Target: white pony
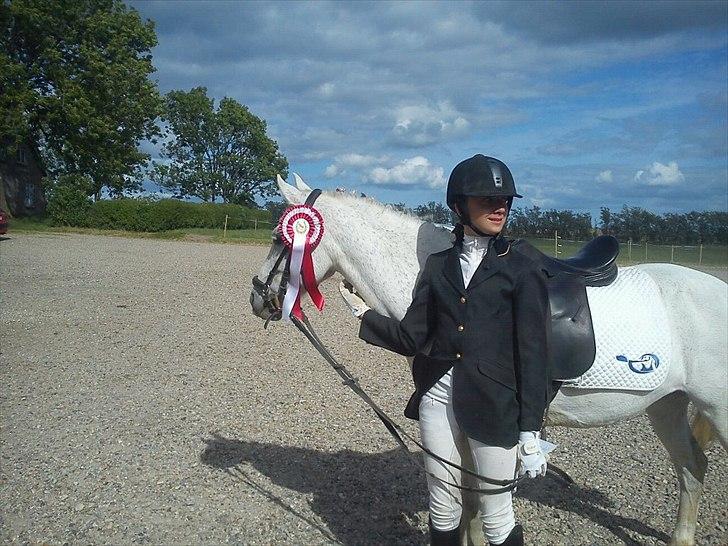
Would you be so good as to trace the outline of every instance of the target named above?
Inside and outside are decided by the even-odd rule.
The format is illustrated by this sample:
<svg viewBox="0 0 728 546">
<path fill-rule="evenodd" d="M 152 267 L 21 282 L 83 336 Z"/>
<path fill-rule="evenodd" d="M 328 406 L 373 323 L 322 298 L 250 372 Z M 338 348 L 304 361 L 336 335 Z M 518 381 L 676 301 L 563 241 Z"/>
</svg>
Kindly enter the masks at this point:
<svg viewBox="0 0 728 546">
<path fill-rule="evenodd" d="M 648 392 L 562 388 L 550 406 L 547 423 L 571 427 L 595 427 L 620 422 L 646 412 L 657 435 L 669 453 L 679 481 L 679 506 L 677 520 L 670 544 L 684 546 L 694 545 L 697 513 L 707 462 L 703 451 L 714 431 L 724 448 L 728 449 L 728 395 L 726 391 L 728 352 L 728 285 L 717 278 L 688 268 L 669 264 L 644 264 L 636 267 L 646 272 L 657 284 L 667 312 L 673 357 L 668 376 L 658 388 Z M 338 272 L 351 282 L 370 306 L 379 313 L 401 319 L 409 306 L 416 279 L 428 255 L 452 246 L 449 232 L 369 199 L 338 192 L 323 192 L 314 205 L 325 221 L 325 234 L 313 255 L 315 274 L 319 282 Z M 295 187 L 278 178 L 280 193 L 289 204 L 302 204 L 312 190 L 296 175 Z M 465 521 L 470 520 L 468 541 L 483 540 L 472 499 L 466 499 Z M 261 280 L 267 277 L 282 247 L 276 243 L 259 273 Z M 258 294 L 253 290 L 251 301 L 254 313 L 262 318 L 270 316 Z M 692 429 L 688 416 L 689 401 L 699 412 Z M 273 278 L 272 289 L 278 289 L 280 278 L 279 273 Z M 600 312 L 592 306 L 592 316 Z"/>
</svg>

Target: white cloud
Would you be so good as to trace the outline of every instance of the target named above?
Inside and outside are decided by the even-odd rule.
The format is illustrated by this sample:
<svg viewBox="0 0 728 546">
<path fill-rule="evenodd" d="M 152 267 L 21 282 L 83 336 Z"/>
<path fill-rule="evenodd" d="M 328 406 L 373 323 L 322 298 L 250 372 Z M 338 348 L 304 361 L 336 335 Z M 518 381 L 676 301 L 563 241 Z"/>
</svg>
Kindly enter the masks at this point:
<svg viewBox="0 0 728 546">
<path fill-rule="evenodd" d="M 372 155 L 368 155 L 355 153 L 348 153 L 337 156 L 332 164 L 326 167 L 323 175 L 327 178 L 331 178 L 345 174 L 349 171 L 361 172 L 375 165 L 381 164 L 387 160 L 387 156 L 377 157 Z"/>
<path fill-rule="evenodd" d="M 613 180 L 613 174 L 611 170 L 604 170 L 599 173 L 596 178 L 596 181 L 601 183 L 605 183 L 612 182 Z"/>
<path fill-rule="evenodd" d="M 367 167 L 386 160 L 385 156 L 379 158 L 372 155 L 350 153 L 341 155 L 336 158 L 337 163 L 346 167 L 352 167 L 356 168 Z"/>
<path fill-rule="evenodd" d="M 684 206 L 725 208 L 725 162 L 714 161 L 726 155 L 725 76 L 725 19 L 713 14 L 726 8 L 714 3 L 703 4 L 679 19 L 664 14 L 685 9 L 671 2 L 605 10 L 598 5 L 563 3 L 464 2 L 455 9 L 448 3 L 380 3 L 375 11 L 366 3 L 340 3 L 334 11 L 328 3 L 230 3 L 223 9 L 210 9 L 211 3 L 128 1 L 155 22 L 160 44 L 153 51 L 161 92 L 205 85 L 211 97 L 233 96 L 265 120 L 281 151 L 298 170 L 318 171 L 325 185 L 366 182 L 376 167 L 379 178 L 393 180 L 398 161 L 418 155 L 449 170 L 457 161 L 479 151 L 505 159 L 514 171 L 520 190 L 525 163 L 546 162 L 539 183 L 548 187 L 557 207 L 599 205 L 683 206 L 679 168 L 670 173 L 670 163 L 655 168 L 648 158 L 690 160 L 690 183 L 703 179 L 714 197 Z M 352 151 L 376 160 L 366 164 L 337 157 Z M 568 180 L 585 190 L 578 200 L 562 190 Z M 612 182 L 598 181 L 605 169 L 612 169 Z M 643 62 L 646 70 L 614 70 Z M 398 201 L 397 186 L 381 192 Z M 631 172 L 605 166 L 634 164 Z M 719 95 L 704 105 L 706 92 Z M 290 21 L 282 38 L 281 21 Z M 702 63 L 671 61 L 700 58 Z M 638 166 L 644 171 L 631 180 Z"/>
<path fill-rule="evenodd" d="M 671 161 L 666 165 L 659 162 L 653 162 L 652 166 L 645 170 L 638 170 L 634 177 L 634 181 L 650 186 L 673 186 L 684 181 L 684 175 L 679 169 L 677 162 Z"/>
<path fill-rule="evenodd" d="M 396 109 L 392 113 L 395 120 L 395 124 L 391 131 L 395 141 L 403 145 L 413 147 L 424 146 L 432 144 L 448 138 L 459 136 L 465 133 L 471 125 L 465 117 L 448 101 L 441 101 L 434 105 L 423 104 L 402 106 Z"/>
<path fill-rule="evenodd" d="M 324 176 L 327 178 L 332 178 L 336 176 L 340 173 L 340 167 L 335 164 L 330 164 L 332 165 L 327 166 L 324 172 Z"/>
<path fill-rule="evenodd" d="M 333 96 L 335 89 L 335 85 L 330 82 L 325 82 L 319 86 L 316 90 L 319 95 L 325 98 L 329 98 L 329 97 Z"/>
<path fill-rule="evenodd" d="M 378 167 L 372 169 L 366 179 L 376 185 L 417 185 L 424 184 L 433 189 L 445 188 L 445 178 L 443 168 L 432 165 L 427 158 L 420 156 L 416 156 L 404 160 L 398 164 L 390 168 Z"/>
</svg>

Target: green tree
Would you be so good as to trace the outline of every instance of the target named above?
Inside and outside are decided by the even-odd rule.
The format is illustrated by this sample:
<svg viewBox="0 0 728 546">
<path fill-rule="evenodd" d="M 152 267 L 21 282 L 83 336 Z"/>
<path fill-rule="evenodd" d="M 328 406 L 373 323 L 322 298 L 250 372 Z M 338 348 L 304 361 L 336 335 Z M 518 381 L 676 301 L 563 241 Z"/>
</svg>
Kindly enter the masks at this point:
<svg viewBox="0 0 728 546">
<path fill-rule="evenodd" d="M 247 205 L 255 205 L 255 197 L 268 197 L 276 194 L 274 179 L 277 173 L 286 178 L 288 164 L 286 158 L 279 153 L 277 143 L 266 135 L 266 122 L 250 112 L 247 107 L 230 98 L 223 98 L 215 111 L 214 99 L 208 98 L 206 88 L 198 87 L 188 91 L 171 91 L 166 96 L 166 111 L 163 118 L 168 125 L 168 140 L 163 144 L 162 155 L 170 163 L 157 163 L 154 168 L 153 177 L 160 185 L 176 193 L 178 197 L 193 196 L 212 203 L 219 197 L 225 202 Z"/>
<path fill-rule="evenodd" d="M 534 206 L 531 208 L 514 208 L 510 210 L 507 228 L 510 235 L 521 237 L 526 235 L 535 236 L 544 236 L 543 219 L 543 214 L 539 206 Z"/>
<path fill-rule="evenodd" d="M 451 222 L 451 214 L 449 209 L 441 203 L 433 201 L 431 201 L 426 204 L 419 205 L 415 207 L 414 212 L 416 215 L 424 220 L 430 221 L 435 223 L 448 224 Z"/>
<path fill-rule="evenodd" d="M 0 143 L 11 151 L 21 142 L 30 141 L 39 148 L 49 175 L 54 179 L 61 175 L 87 178 L 86 191 L 98 198 L 104 186 L 113 194 L 140 187 L 135 175 L 149 157 L 138 149 L 139 140 L 153 138 L 157 131 L 155 120 L 160 113 L 161 101 L 156 86 L 148 77 L 153 71 L 150 50 L 157 42 L 153 22 L 143 22 L 136 11 L 127 7 L 119 0 L 3 0 L 0 4 Z"/>
<path fill-rule="evenodd" d="M 646 241 L 657 242 L 660 225 L 660 218 L 655 214 L 640 207 L 630 207 L 624 204 L 622 209 L 618 215 L 616 224 L 620 227 L 618 232 L 625 239 L 631 239 L 634 241 Z"/>
<path fill-rule="evenodd" d="M 600 225 L 603 233 L 608 234 L 612 233 L 613 228 L 612 221 L 612 213 L 608 207 L 600 207 Z"/>
<path fill-rule="evenodd" d="M 397 202 L 395 203 L 389 203 L 390 206 L 394 209 L 403 213 L 406 213 L 413 214 L 413 210 L 412 209 L 407 207 L 404 202 Z"/>
<path fill-rule="evenodd" d="M 283 201 L 276 201 L 270 200 L 265 202 L 263 206 L 270 214 L 270 218 L 271 226 L 277 223 L 280 218 L 285 210 L 289 205 Z"/>
</svg>

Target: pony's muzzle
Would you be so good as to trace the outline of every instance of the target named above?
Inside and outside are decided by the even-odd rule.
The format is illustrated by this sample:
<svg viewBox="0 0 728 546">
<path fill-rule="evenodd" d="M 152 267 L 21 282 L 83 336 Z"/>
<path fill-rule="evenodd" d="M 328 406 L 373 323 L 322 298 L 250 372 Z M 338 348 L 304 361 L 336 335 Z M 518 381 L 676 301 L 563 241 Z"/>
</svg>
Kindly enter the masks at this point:
<svg viewBox="0 0 728 546">
<path fill-rule="evenodd" d="M 250 297 L 251 307 L 254 315 L 266 320 L 266 325 L 272 320 L 280 320 L 281 316 L 281 308 L 282 304 L 280 290 L 272 287 L 255 276 L 252 281 L 253 287 Z"/>
<path fill-rule="evenodd" d="M 253 314 L 258 317 L 263 319 L 267 319 L 270 313 L 266 307 L 262 298 L 255 290 L 252 290 L 250 296 L 250 302 Z"/>
</svg>

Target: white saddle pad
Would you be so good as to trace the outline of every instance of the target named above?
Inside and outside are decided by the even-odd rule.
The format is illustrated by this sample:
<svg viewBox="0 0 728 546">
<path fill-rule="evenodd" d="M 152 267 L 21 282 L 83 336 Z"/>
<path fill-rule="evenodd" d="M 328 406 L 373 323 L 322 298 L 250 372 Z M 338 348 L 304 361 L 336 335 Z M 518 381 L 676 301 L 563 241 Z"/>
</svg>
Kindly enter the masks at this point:
<svg viewBox="0 0 728 546">
<path fill-rule="evenodd" d="M 584 375 L 564 383 L 564 386 L 587 389 L 607 389 L 641 391 L 650 391 L 659 386 L 666 378 L 672 355 L 671 343 L 666 311 L 657 284 L 648 274 L 634 267 L 620 268 L 617 279 L 607 287 L 587 287 L 587 291 L 596 341 L 596 354 L 594 364 Z"/>
</svg>

